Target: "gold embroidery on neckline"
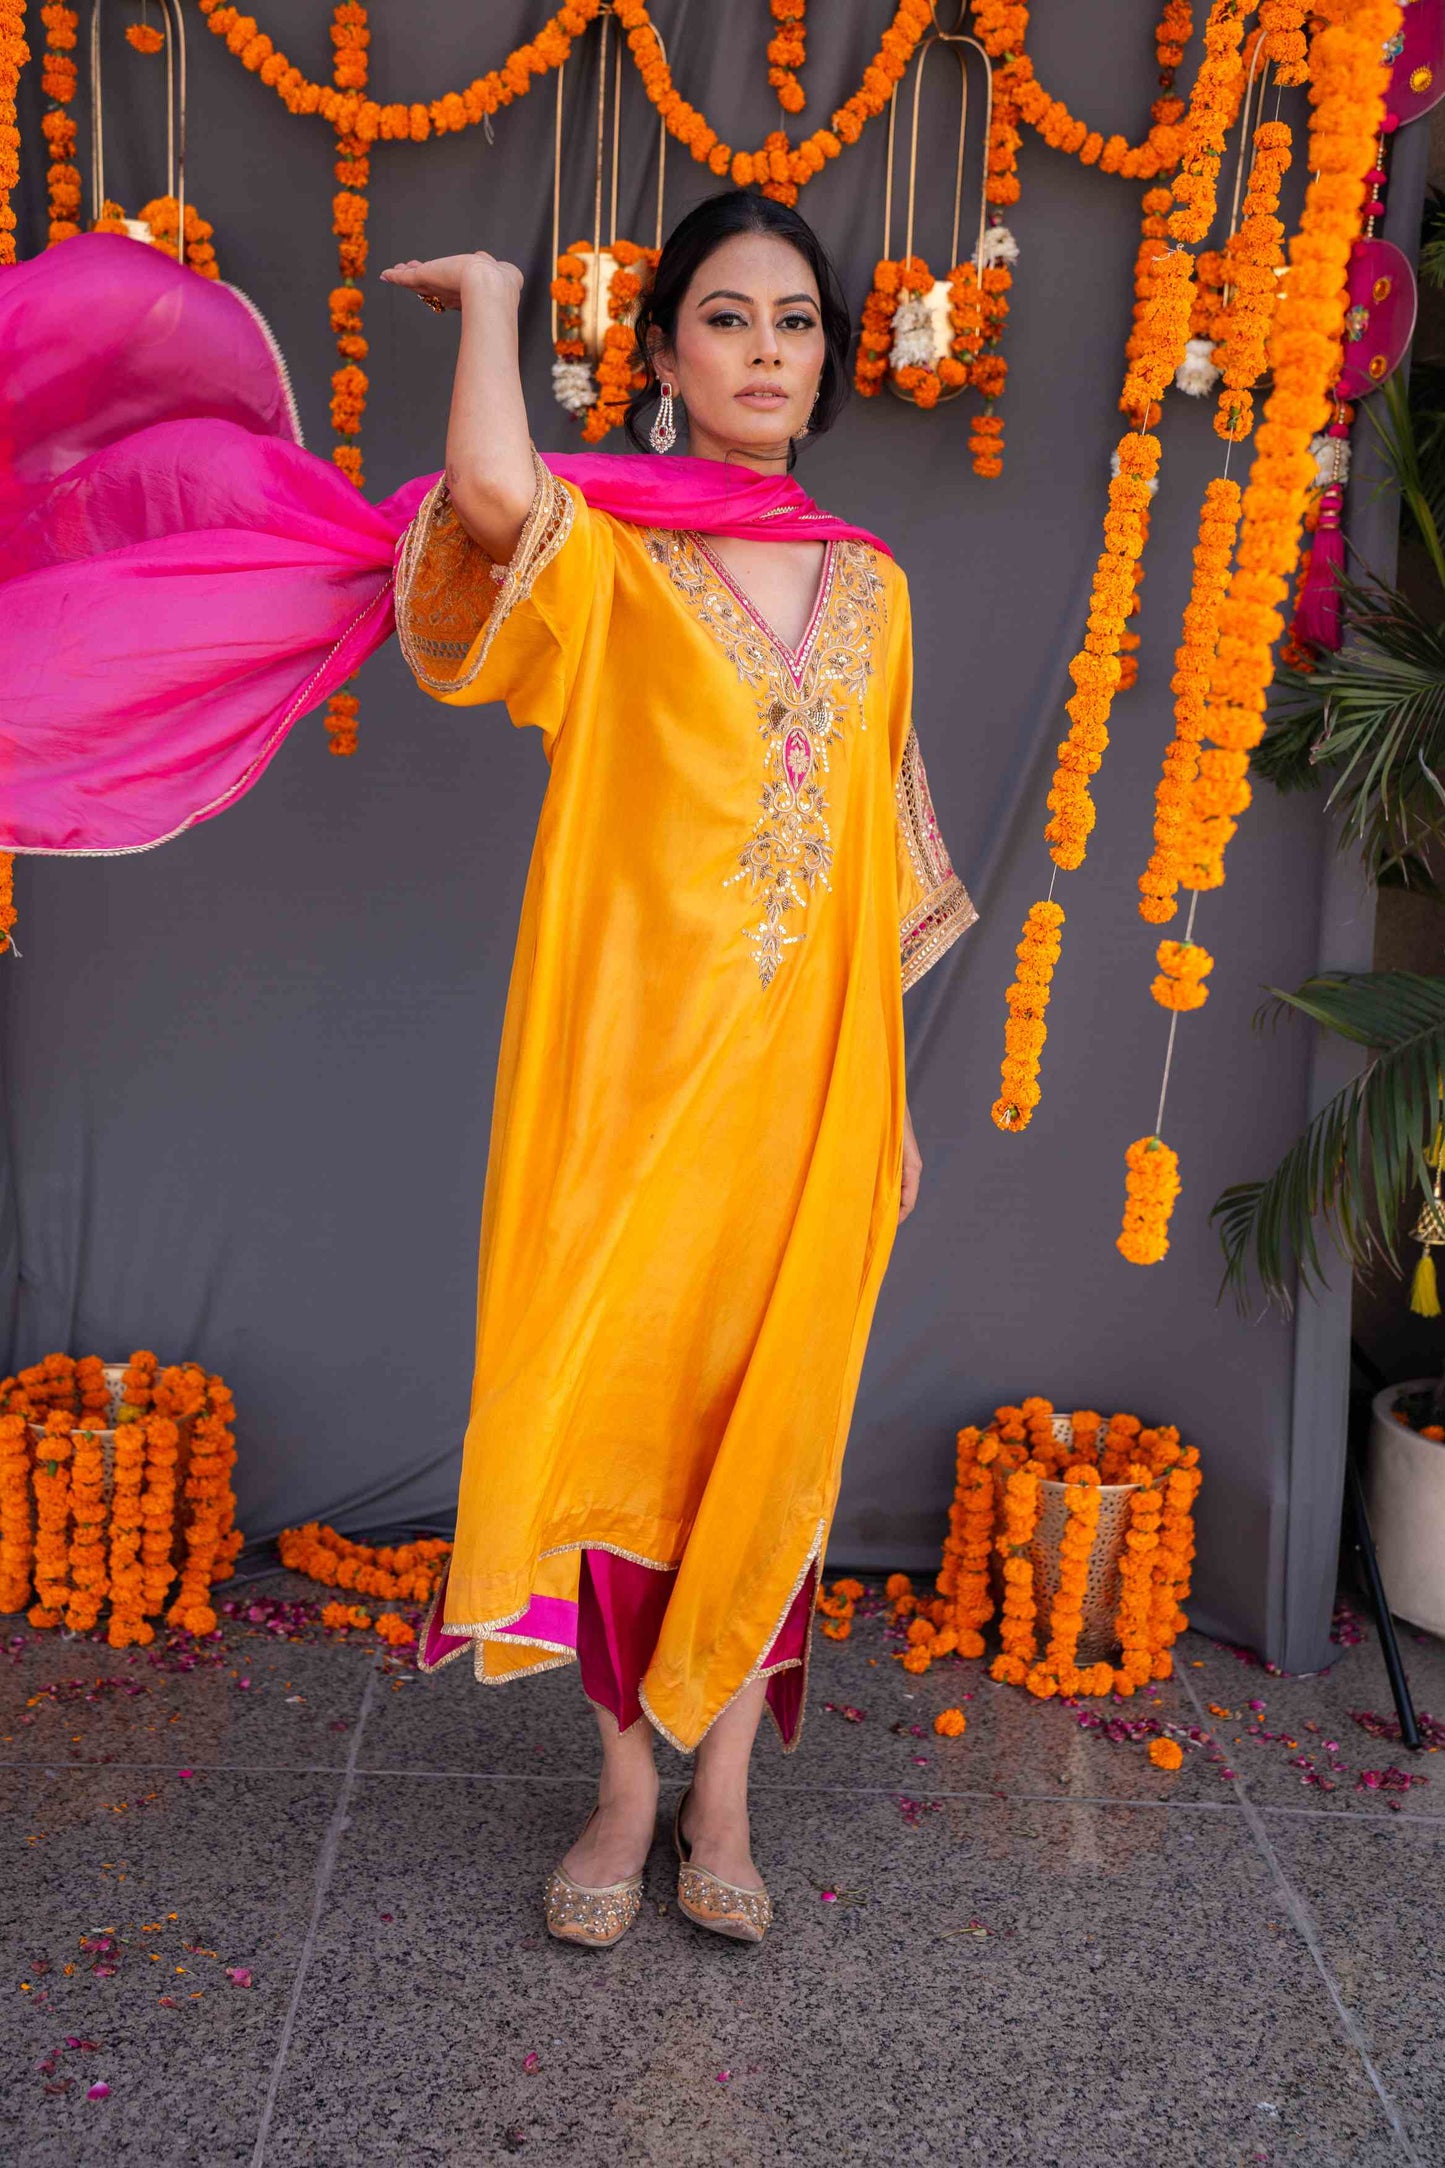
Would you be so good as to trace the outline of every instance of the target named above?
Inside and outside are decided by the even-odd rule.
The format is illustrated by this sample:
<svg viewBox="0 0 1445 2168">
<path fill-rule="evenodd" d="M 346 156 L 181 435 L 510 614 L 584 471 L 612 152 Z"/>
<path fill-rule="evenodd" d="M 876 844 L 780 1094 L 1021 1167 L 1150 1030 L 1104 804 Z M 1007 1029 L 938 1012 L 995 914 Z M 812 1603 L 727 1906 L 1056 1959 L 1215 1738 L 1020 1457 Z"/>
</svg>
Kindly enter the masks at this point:
<svg viewBox="0 0 1445 2168">
<path fill-rule="evenodd" d="M 765 742 L 761 811 L 724 886 L 746 881 L 749 900 L 761 903 L 762 916 L 743 930 L 764 989 L 773 981 L 786 948 L 805 936 L 782 931 L 786 914 L 807 904 L 817 883 L 828 889 L 833 845 L 821 775 L 830 771 L 830 752 L 845 743 L 844 718 L 856 711 L 860 729 L 867 729 L 861 712 L 881 621 L 884 589 L 869 546 L 846 539 L 829 542 L 820 593 L 801 649 L 787 650 L 712 554 L 690 533 L 646 528 L 642 536 L 648 555 L 663 568 L 702 626 L 719 644 L 757 700 L 760 734 Z"/>
</svg>

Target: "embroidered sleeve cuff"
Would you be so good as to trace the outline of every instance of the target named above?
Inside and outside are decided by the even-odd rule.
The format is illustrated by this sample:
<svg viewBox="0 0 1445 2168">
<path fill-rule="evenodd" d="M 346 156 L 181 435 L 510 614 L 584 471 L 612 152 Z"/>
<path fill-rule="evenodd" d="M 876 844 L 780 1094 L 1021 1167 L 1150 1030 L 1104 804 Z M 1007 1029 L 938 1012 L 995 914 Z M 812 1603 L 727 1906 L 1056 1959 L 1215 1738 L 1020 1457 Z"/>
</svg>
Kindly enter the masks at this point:
<svg viewBox="0 0 1445 2168">
<path fill-rule="evenodd" d="M 954 868 L 937 820 L 915 728 L 910 723 L 896 785 L 902 985 L 906 992 L 979 916 Z"/>
<path fill-rule="evenodd" d="M 901 924 L 902 987 L 905 992 L 946 952 L 967 928 L 975 923 L 979 915 L 957 874 L 950 873 L 945 883 Z"/>
<path fill-rule="evenodd" d="M 534 498 L 510 561 L 495 563 L 459 522 L 443 477 L 431 487 L 401 539 L 396 556 L 395 599 L 398 639 L 408 665 L 422 688 L 441 696 L 471 685 L 482 669 L 499 630 L 530 592 L 539 573 L 557 554 L 573 525 L 574 500 L 532 447 L 536 487 Z"/>
</svg>

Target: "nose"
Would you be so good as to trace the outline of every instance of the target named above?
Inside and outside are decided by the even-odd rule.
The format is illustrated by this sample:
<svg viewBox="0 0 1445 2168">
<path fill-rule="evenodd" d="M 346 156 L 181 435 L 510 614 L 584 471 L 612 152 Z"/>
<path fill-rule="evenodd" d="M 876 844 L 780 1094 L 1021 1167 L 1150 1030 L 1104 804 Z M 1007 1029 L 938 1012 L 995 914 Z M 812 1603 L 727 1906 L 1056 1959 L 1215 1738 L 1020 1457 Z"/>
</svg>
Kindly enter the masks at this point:
<svg viewBox="0 0 1445 2168">
<path fill-rule="evenodd" d="M 756 350 L 752 359 L 754 364 L 777 367 L 781 366 L 782 358 L 773 326 L 769 319 L 758 326 Z"/>
</svg>

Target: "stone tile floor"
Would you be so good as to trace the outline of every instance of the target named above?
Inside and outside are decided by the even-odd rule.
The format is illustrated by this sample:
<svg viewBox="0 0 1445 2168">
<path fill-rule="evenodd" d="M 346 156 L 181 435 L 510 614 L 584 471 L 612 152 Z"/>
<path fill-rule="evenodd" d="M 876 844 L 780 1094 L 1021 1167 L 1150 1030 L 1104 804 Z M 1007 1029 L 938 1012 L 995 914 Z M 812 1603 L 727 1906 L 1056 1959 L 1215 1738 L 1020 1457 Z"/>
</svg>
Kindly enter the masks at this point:
<svg viewBox="0 0 1445 2168">
<path fill-rule="evenodd" d="M 539 1885 L 585 1815 L 596 1757 L 591 1715 L 571 1671 L 482 1691 L 464 1659 L 429 1679 L 368 1636 L 347 1638 L 283 1608 L 313 1587 L 281 1571 L 224 1591 L 239 1609 L 209 1642 L 118 1654 L 97 1640 L 0 1629 L 0 2063 L 5 2167 L 470 2168 L 499 2161 L 696 2168 L 990 2163 L 992 2168 L 1348 2168 L 1445 2163 L 1445 1761 L 1379 1735 L 1393 1713 L 1373 1630 L 1347 1605 L 1329 1672 L 1286 1679 L 1197 1633 L 1181 1642 L 1177 1677 L 1126 1702 L 1040 1705 L 956 1658 L 912 1679 L 882 1612 L 861 1613 L 847 1644 L 814 1637 L 809 1715 L 797 1753 L 783 1758 L 766 1722 L 755 1760 L 755 1848 L 778 1907 L 773 1931 L 756 1950 L 703 1935 L 675 1913 L 665 1827 L 686 1764 L 659 1745 L 665 1797 L 641 1921 L 611 1953 L 566 1950 L 542 1930 Z M 1445 1644 L 1402 1629 L 1418 1707 L 1445 1720 Z M 1187 1749 L 1176 1775 L 1152 1768 L 1146 1737 L 1165 1728 Z M 931 1717 L 947 1705 L 969 1717 L 962 1739 L 936 1737 Z"/>
</svg>

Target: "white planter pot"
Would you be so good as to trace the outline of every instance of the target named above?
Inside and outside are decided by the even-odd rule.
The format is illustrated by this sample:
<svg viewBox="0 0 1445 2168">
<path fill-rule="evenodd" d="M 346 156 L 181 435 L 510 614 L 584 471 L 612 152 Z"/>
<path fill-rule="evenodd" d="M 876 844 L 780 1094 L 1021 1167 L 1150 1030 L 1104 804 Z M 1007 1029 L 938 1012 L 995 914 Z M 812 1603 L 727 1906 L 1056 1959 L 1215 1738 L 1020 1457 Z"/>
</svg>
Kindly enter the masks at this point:
<svg viewBox="0 0 1445 2168">
<path fill-rule="evenodd" d="M 1445 1635 L 1445 1444 L 1422 1437 L 1390 1412 L 1397 1397 L 1432 1381 L 1388 1387 L 1375 1397 L 1366 1478 L 1367 1507 L 1387 1602 L 1393 1614 L 1437 1634 Z"/>
</svg>

